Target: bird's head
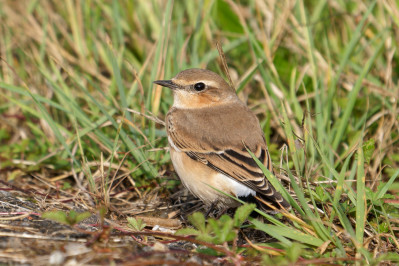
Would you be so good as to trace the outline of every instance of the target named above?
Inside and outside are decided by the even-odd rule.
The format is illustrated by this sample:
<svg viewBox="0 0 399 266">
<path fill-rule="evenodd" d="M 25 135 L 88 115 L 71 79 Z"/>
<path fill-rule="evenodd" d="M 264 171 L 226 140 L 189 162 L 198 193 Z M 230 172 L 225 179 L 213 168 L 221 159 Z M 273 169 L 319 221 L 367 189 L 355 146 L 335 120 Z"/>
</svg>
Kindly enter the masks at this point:
<svg viewBox="0 0 399 266">
<path fill-rule="evenodd" d="M 175 77 L 170 80 L 162 80 L 154 81 L 154 83 L 172 89 L 174 93 L 174 107 L 181 108 L 198 108 L 212 106 L 226 103 L 238 100 L 234 90 L 230 87 L 222 77 L 211 71 L 203 69 L 187 69 L 177 74 Z"/>
</svg>

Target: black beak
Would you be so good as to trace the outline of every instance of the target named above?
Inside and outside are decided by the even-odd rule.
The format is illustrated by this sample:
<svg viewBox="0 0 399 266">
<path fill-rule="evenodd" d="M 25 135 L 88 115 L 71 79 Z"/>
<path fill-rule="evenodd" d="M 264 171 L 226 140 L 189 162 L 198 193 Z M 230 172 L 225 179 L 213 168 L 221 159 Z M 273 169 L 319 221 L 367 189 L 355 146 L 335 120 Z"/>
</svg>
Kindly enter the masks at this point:
<svg viewBox="0 0 399 266">
<path fill-rule="evenodd" d="M 176 84 L 171 80 L 159 80 L 152 82 L 161 86 L 166 87 L 167 87 L 173 90 L 178 88 L 178 85 Z"/>
</svg>

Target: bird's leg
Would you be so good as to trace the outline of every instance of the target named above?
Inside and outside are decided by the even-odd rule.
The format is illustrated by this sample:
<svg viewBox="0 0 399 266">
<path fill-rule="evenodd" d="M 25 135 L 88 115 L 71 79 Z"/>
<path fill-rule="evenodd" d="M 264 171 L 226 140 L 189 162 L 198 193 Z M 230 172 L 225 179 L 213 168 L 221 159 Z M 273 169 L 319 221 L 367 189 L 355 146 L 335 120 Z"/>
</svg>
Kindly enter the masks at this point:
<svg viewBox="0 0 399 266">
<path fill-rule="evenodd" d="M 209 218 L 208 217 L 213 210 L 214 210 L 216 205 L 216 201 L 215 201 L 211 203 L 211 205 L 207 211 L 205 215 L 205 218 Z"/>
<path fill-rule="evenodd" d="M 220 209 L 217 214 L 215 218 L 218 219 L 224 214 L 226 214 L 228 210 L 227 206 L 226 208 Z"/>
</svg>

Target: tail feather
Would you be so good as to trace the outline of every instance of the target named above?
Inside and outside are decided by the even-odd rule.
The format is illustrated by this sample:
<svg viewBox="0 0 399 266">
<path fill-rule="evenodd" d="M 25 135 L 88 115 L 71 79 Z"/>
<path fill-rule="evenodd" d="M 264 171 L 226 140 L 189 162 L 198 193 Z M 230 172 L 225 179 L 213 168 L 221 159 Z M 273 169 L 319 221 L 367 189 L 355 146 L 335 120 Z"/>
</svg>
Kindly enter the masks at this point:
<svg viewBox="0 0 399 266">
<path fill-rule="evenodd" d="M 283 198 L 279 192 L 275 191 L 276 192 L 272 195 L 270 196 L 259 194 L 258 193 L 256 197 L 255 195 L 256 202 L 259 208 L 264 211 L 269 213 L 271 212 L 276 213 L 280 211 L 282 209 L 289 210 L 291 209 L 291 205 Z"/>
</svg>

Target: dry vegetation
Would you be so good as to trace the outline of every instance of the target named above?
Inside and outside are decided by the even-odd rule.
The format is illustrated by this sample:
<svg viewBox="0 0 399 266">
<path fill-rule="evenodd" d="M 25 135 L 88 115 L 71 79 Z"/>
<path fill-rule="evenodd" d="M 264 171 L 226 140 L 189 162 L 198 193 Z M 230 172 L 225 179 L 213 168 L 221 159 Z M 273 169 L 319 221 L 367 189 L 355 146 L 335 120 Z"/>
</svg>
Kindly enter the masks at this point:
<svg viewBox="0 0 399 266">
<path fill-rule="evenodd" d="M 299 264 L 393 264 L 399 261 L 399 183 L 396 179 L 399 174 L 399 74 L 399 5 L 393 0 L 369 1 L 267 1 L 259 0 L 238 2 L 230 0 L 190 1 L 28 1 L 0 0 L 0 262 L 41 264 L 58 263 L 151 265 L 156 264 Z M 216 40 L 222 44 L 231 76 L 239 95 L 259 117 L 272 155 L 278 178 L 284 180 L 284 194 L 293 206 L 293 211 L 272 217 L 263 213 L 263 222 L 250 217 L 244 221 L 252 207 L 248 205 L 219 219 L 205 219 L 197 211 L 203 211 L 201 203 L 183 189 L 171 166 L 162 120 L 172 102 L 171 93 L 153 85 L 152 80 L 172 77 L 180 70 L 193 67 L 207 68 L 224 75 L 216 47 Z"/>
</svg>

